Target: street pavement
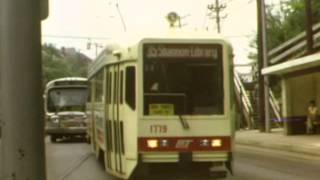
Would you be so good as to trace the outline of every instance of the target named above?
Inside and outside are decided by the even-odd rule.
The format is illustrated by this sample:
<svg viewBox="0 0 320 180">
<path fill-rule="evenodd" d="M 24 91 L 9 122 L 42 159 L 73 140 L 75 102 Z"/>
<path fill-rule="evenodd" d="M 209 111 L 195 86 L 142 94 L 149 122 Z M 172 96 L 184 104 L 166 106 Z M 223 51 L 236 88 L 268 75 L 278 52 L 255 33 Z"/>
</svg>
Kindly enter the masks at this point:
<svg viewBox="0 0 320 180">
<path fill-rule="evenodd" d="M 236 144 L 235 149 L 235 159 L 234 163 L 235 171 L 235 176 L 230 176 L 225 180 L 318 180 L 320 176 L 320 156 L 316 156 L 311 153 L 306 154 L 288 151 L 284 151 L 284 149 L 274 148 L 266 148 L 256 145 L 257 142 L 251 144 L 247 142 L 247 144 Z M 80 141 L 70 142 L 72 141 L 65 141 L 53 144 L 46 140 L 47 170 L 48 180 L 118 180 L 118 179 L 109 175 L 105 172 L 92 153 L 89 145 Z M 193 172 L 189 172 L 189 174 L 183 177 L 176 175 L 178 174 L 166 172 L 161 174 L 150 174 L 153 176 L 147 179 L 158 180 L 212 180 L 209 178 L 201 178 L 192 176 Z M 238 136 L 243 137 L 248 133 L 254 133 L 256 132 L 247 131 Z M 255 135 L 255 139 L 261 138 L 260 141 L 264 141 L 261 137 Z M 279 136 L 284 136 L 278 132 Z M 296 138 L 300 139 L 300 136 Z"/>
<path fill-rule="evenodd" d="M 296 153 L 301 154 L 305 154 L 317 156 L 320 156 L 320 134 L 307 135 L 293 135 L 289 136 L 285 135 L 283 129 L 279 128 L 278 129 L 274 129 L 269 133 L 262 133 L 257 130 L 242 130 L 236 132 L 236 144 L 262 148 L 266 149 L 270 149 Z"/>
<path fill-rule="evenodd" d="M 56 143 L 51 143 L 47 137 L 46 142 L 46 153 L 47 175 L 47 179 L 50 180 L 112 180 L 116 180 L 105 173 L 101 165 L 97 161 L 94 155 L 91 151 L 90 146 L 81 139 L 75 139 L 60 141 Z"/>
</svg>

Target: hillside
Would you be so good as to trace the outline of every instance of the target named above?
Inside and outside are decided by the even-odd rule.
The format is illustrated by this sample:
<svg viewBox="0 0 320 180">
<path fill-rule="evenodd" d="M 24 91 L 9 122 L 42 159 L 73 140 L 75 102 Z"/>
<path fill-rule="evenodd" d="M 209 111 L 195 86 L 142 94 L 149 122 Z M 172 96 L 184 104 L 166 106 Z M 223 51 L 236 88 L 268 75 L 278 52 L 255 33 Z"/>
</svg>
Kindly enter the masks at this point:
<svg viewBox="0 0 320 180">
<path fill-rule="evenodd" d="M 73 48 L 65 48 L 59 49 L 51 45 L 46 44 L 42 46 L 43 66 L 43 83 L 45 84 L 50 81 L 57 78 L 72 76 L 83 77 L 87 77 L 87 69 L 92 60 L 85 55 L 79 52 L 78 52 Z"/>
</svg>

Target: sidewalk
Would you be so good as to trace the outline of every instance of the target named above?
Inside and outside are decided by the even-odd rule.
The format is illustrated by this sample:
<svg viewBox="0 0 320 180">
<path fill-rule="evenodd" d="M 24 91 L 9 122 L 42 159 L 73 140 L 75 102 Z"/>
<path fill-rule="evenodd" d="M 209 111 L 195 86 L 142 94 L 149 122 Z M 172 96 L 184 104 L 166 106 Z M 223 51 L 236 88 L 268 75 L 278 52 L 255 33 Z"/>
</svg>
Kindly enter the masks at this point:
<svg viewBox="0 0 320 180">
<path fill-rule="evenodd" d="M 235 139 L 236 144 L 241 145 L 251 146 L 264 148 L 269 149 L 277 150 L 286 151 L 297 153 L 302 153 L 304 154 L 320 156 L 320 134 L 314 135 L 296 135 L 288 136 L 283 134 L 283 129 L 273 129 L 271 133 L 262 133 L 257 130 L 240 130 L 236 132 L 236 141 Z"/>
</svg>

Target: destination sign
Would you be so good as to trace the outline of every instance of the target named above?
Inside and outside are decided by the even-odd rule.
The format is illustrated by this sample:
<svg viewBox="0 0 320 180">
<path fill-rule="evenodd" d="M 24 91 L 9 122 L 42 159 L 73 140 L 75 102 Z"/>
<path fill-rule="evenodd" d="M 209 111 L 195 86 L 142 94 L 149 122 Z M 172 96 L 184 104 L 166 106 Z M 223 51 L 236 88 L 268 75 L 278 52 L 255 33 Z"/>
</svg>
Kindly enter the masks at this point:
<svg viewBox="0 0 320 180">
<path fill-rule="evenodd" d="M 144 49 L 145 51 L 145 57 L 149 59 L 156 58 L 204 58 L 209 59 L 207 58 L 214 59 L 218 59 L 219 57 L 221 46 L 215 45 L 173 45 L 169 44 L 161 45 L 147 44 Z"/>
</svg>

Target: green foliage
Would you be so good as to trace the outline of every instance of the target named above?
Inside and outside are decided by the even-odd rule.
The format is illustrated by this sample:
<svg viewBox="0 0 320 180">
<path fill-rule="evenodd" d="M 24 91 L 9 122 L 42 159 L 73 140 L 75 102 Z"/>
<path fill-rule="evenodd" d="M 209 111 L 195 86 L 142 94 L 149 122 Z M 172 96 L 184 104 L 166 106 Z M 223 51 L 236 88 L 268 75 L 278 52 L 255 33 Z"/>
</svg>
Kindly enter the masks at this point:
<svg viewBox="0 0 320 180">
<path fill-rule="evenodd" d="M 43 81 L 44 85 L 48 82 L 54 79 L 73 76 L 74 77 L 87 77 L 87 69 L 90 62 L 90 61 L 91 60 L 82 54 L 78 53 L 74 53 L 68 54 L 68 53 L 58 49 L 51 45 L 44 44 L 42 48 L 43 76 Z"/>
<path fill-rule="evenodd" d="M 278 5 L 274 6 L 267 6 L 266 12 L 267 14 L 267 45 L 269 50 L 270 50 L 276 47 L 306 30 L 306 19 L 305 4 L 305 0 L 287 0 L 289 1 L 284 1 L 280 8 Z M 314 0 L 312 2 L 314 24 L 315 23 L 319 22 L 320 16 L 320 1 Z M 251 47 L 257 47 L 257 38 L 255 37 L 251 42 Z M 249 58 L 256 60 L 257 56 L 255 52 L 250 53 Z"/>
<path fill-rule="evenodd" d="M 274 9 L 276 8 L 270 5 L 267 9 L 267 35 L 268 49 L 272 49 L 292 38 L 298 34 L 304 31 L 306 26 L 306 16 L 304 0 L 292 0 L 284 3 L 279 11 Z"/>
<path fill-rule="evenodd" d="M 283 43 L 296 36 L 300 33 L 306 30 L 306 19 L 305 0 L 282 0 L 283 4 L 279 5 L 272 5 L 267 6 L 266 12 L 267 16 L 267 46 L 268 50 L 270 50 L 277 47 Z M 313 0 L 312 3 L 313 17 L 314 23 L 318 23 L 320 19 L 320 0 Z M 278 77 L 272 77 L 269 82 L 277 97 L 281 96 L 280 95 L 280 86 L 279 82 L 280 82 Z M 257 61 L 258 57 L 257 55 L 257 51 L 250 53 L 248 57 L 253 60 Z M 252 48 L 257 49 L 257 36 L 251 41 L 250 45 Z"/>
</svg>

